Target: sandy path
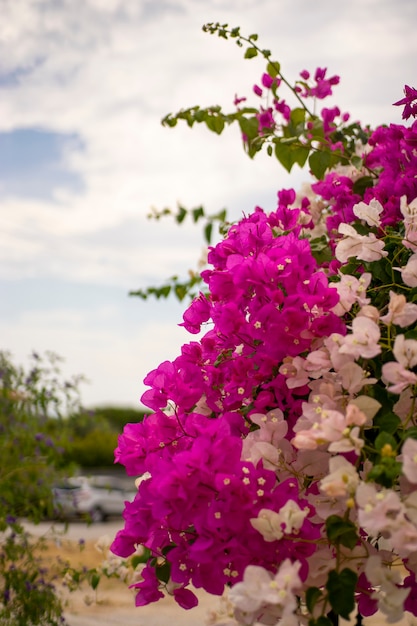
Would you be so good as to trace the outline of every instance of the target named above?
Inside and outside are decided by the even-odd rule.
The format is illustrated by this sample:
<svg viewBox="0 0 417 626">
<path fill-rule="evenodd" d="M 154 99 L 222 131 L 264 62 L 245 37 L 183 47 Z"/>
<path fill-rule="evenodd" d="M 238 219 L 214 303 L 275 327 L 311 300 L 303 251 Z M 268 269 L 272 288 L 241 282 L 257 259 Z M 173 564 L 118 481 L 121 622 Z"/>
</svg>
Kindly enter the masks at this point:
<svg viewBox="0 0 417 626">
<path fill-rule="evenodd" d="M 78 599 L 73 597 L 66 613 L 66 618 L 69 626 L 193 626 L 204 626 L 208 608 L 217 602 L 206 596 L 201 598 L 201 604 L 193 609 L 186 611 L 177 606 L 174 600 L 168 597 L 156 604 L 149 605 L 145 607 L 134 607 L 133 595 L 129 599 L 130 604 L 128 607 L 125 602 L 121 602 L 111 594 L 106 594 L 103 603 L 88 606 L 84 603 L 82 598 Z"/>
<path fill-rule="evenodd" d="M 100 582 L 96 603 L 92 590 L 88 588 L 66 594 L 67 608 L 65 615 L 68 626 L 206 626 L 207 613 L 218 608 L 219 599 L 198 591 L 199 605 L 193 609 L 186 611 L 180 608 L 172 597 L 167 597 L 156 603 L 143 607 L 134 607 L 134 594 L 124 583 L 111 579 Z M 34 535 L 49 538 L 58 537 L 62 538 L 62 546 L 55 548 L 64 550 L 67 541 L 75 545 L 74 554 L 78 554 L 79 563 L 83 564 L 84 560 L 88 558 L 88 553 L 79 552 L 78 544 L 82 539 L 90 549 L 90 559 L 95 550 L 91 547 L 103 534 L 113 538 L 122 525 L 122 519 L 105 523 L 90 525 L 80 522 L 73 523 L 66 527 L 62 524 L 43 523 L 36 526 L 27 524 L 28 530 Z M 385 626 L 387 622 L 382 615 L 378 614 L 363 620 L 364 626 Z M 397 626 L 417 626 L 417 619 L 412 616 L 407 616 L 400 622 L 396 622 Z M 342 620 L 340 626 L 347 626 L 348 622 Z"/>
<path fill-rule="evenodd" d="M 168 596 L 159 602 L 143 607 L 134 607 L 134 592 L 129 590 L 126 584 L 114 579 L 102 579 L 98 588 L 97 599 L 90 587 L 85 586 L 80 590 L 64 594 L 67 607 L 65 614 L 68 626 L 205 626 L 208 609 L 217 607 L 218 599 L 196 591 L 199 598 L 199 605 L 193 609 L 186 611 L 178 606 L 173 598 Z M 104 535 L 113 538 L 122 525 L 122 519 L 98 524 L 88 524 L 78 521 L 68 525 L 57 523 L 45 522 L 38 525 L 26 524 L 27 530 L 35 536 L 50 540 L 52 545 L 48 552 L 49 559 L 59 555 L 77 565 L 87 564 L 90 568 L 100 562 L 101 556 L 92 547 L 97 540 Z M 78 546 L 81 539 L 87 547 L 81 552 Z"/>
</svg>

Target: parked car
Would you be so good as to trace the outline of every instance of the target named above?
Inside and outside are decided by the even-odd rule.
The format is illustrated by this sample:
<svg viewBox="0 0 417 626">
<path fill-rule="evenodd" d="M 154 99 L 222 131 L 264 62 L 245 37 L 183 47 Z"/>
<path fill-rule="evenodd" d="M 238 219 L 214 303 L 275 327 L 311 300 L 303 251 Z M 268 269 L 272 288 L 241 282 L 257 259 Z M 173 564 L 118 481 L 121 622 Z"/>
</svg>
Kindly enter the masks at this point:
<svg viewBox="0 0 417 626">
<path fill-rule="evenodd" d="M 132 501 L 136 493 L 136 489 L 126 489 L 121 481 L 116 478 L 107 476 L 95 476 L 89 477 L 79 476 L 70 478 L 55 486 L 53 490 L 54 510 L 58 518 L 68 519 L 74 517 L 84 517 L 93 522 L 101 522 L 112 516 L 121 516 L 126 501 Z"/>
</svg>

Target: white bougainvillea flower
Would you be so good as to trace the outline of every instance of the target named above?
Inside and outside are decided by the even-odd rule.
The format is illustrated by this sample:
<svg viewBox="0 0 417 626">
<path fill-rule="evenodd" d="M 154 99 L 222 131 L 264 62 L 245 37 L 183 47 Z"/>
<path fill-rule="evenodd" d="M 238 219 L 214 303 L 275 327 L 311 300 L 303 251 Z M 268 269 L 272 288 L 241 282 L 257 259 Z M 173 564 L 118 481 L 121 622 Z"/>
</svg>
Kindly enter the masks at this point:
<svg viewBox="0 0 417 626">
<path fill-rule="evenodd" d="M 358 507 L 358 520 L 360 525 L 372 536 L 376 536 L 381 533 L 395 531 L 403 523 L 405 508 L 398 495 L 393 490 L 383 488 L 378 491 L 375 484 L 360 482 L 356 491 L 355 497 Z"/>
<path fill-rule="evenodd" d="M 417 381 L 417 375 L 411 372 L 398 362 L 393 361 L 384 364 L 382 368 L 382 377 L 385 383 L 393 383 L 386 388 L 392 393 L 400 394 L 408 387 L 415 384 Z"/>
<path fill-rule="evenodd" d="M 305 369 L 308 373 L 311 378 L 318 378 L 331 369 L 332 365 L 330 360 L 330 356 L 328 350 L 324 348 L 310 352 L 307 356 L 305 362 Z"/>
<path fill-rule="evenodd" d="M 317 419 L 309 429 L 304 429 L 297 432 L 291 443 L 298 449 L 304 449 L 312 450 L 323 444 L 331 442 L 339 442 L 343 437 L 343 433 L 347 426 L 345 416 L 339 411 L 323 409 L 319 411 L 320 407 L 316 407 L 317 412 L 316 415 Z"/>
<path fill-rule="evenodd" d="M 414 491 L 408 495 L 404 500 L 404 504 L 406 508 L 406 512 L 407 518 L 411 520 L 417 529 L 417 491 Z"/>
<path fill-rule="evenodd" d="M 337 244 L 335 251 L 335 255 L 338 260 L 343 263 L 352 257 L 369 262 L 379 260 L 384 257 L 389 253 L 384 250 L 384 241 L 377 238 L 372 232 L 368 235 L 361 235 L 351 226 L 342 222 L 337 231 L 345 237 Z"/>
<path fill-rule="evenodd" d="M 372 276 L 370 273 L 365 273 L 359 278 L 350 275 L 340 274 L 340 281 L 330 285 L 336 289 L 339 295 L 339 301 L 332 310 L 337 315 L 343 315 L 351 309 L 352 305 L 356 302 L 362 306 L 369 303 L 370 299 L 365 297 L 366 295 L 366 290 L 370 283 Z"/>
<path fill-rule="evenodd" d="M 401 393 L 398 401 L 394 404 L 393 408 L 393 412 L 403 421 L 408 420 L 410 413 L 413 409 L 414 401 L 414 395 L 412 389 L 408 388 Z"/>
<path fill-rule="evenodd" d="M 404 615 L 404 603 L 411 590 L 410 588 L 401 588 L 395 585 L 391 585 L 390 587 L 386 586 L 381 594 L 380 590 L 373 593 L 371 597 L 378 601 L 378 608 L 388 619 L 388 623 L 394 623 L 400 621 Z"/>
<path fill-rule="evenodd" d="M 417 287 L 417 253 L 411 255 L 407 262 L 407 264 L 401 268 L 397 267 L 393 268 L 401 272 L 402 279 L 405 284 L 410 287 Z"/>
<path fill-rule="evenodd" d="M 339 349 L 340 353 L 352 355 L 355 359 L 360 357 L 365 358 L 372 358 L 381 353 L 381 348 L 378 343 L 380 336 L 380 331 L 378 325 L 372 320 L 366 317 L 356 317 L 352 323 L 352 333 L 343 337 L 342 344 Z"/>
<path fill-rule="evenodd" d="M 407 558 L 410 554 L 414 554 L 417 550 L 417 527 L 407 519 L 404 516 L 399 525 L 391 531 L 390 538 L 390 542 L 394 551 L 402 558 Z M 409 512 L 405 507 L 405 513 Z"/>
<path fill-rule="evenodd" d="M 278 513 L 269 509 L 261 509 L 257 517 L 250 520 L 252 526 L 261 533 L 265 541 L 270 542 L 281 539 L 284 534 L 290 534 L 300 529 L 309 511 L 308 507 L 302 510 L 294 500 L 288 500 Z"/>
<path fill-rule="evenodd" d="M 401 574 L 398 568 L 389 568 L 383 565 L 381 555 L 375 554 L 368 557 L 365 567 L 365 572 L 366 576 L 373 586 L 383 588 L 387 585 L 401 584 Z"/>
<path fill-rule="evenodd" d="M 354 451 L 359 455 L 365 443 L 360 434 L 360 428 L 357 426 L 351 429 L 347 428 L 343 431 L 343 435 L 341 439 L 337 441 L 333 441 L 328 448 L 329 452 L 336 453 L 346 453 Z"/>
<path fill-rule="evenodd" d="M 349 403 L 346 409 L 346 421 L 347 425 L 363 426 L 367 421 L 367 417 L 365 413 L 354 403 Z"/>
<path fill-rule="evenodd" d="M 281 539 L 284 535 L 281 516 L 275 511 L 268 509 L 261 509 L 256 518 L 251 518 L 250 522 L 253 528 L 258 531 L 266 542 L 272 542 Z"/>
<path fill-rule="evenodd" d="M 365 221 L 369 226 L 374 227 L 372 226 L 379 227 L 381 222 L 380 219 L 380 215 L 383 211 L 383 207 L 378 200 L 372 199 L 369 204 L 369 205 L 364 202 L 361 202 L 353 206 L 353 212 L 356 217 Z"/>
<path fill-rule="evenodd" d="M 252 613 L 258 610 L 264 602 L 264 597 L 269 591 L 271 580 L 271 576 L 269 572 L 260 566 L 248 565 L 244 572 L 243 580 L 233 586 L 229 593 L 229 597 L 233 605 L 242 611 L 248 613 Z"/>
<path fill-rule="evenodd" d="M 412 202 L 408 204 L 406 195 L 403 195 L 400 200 L 400 210 L 404 218 L 404 225 L 411 224 L 417 224 L 417 197 Z"/>
<path fill-rule="evenodd" d="M 366 424 L 370 425 L 373 419 L 378 412 L 381 407 L 381 403 L 369 396 L 362 395 L 355 398 L 350 402 L 349 406 L 354 405 L 365 415 L 367 419 Z M 370 383 L 372 380 L 370 378 Z"/>
<path fill-rule="evenodd" d="M 417 252 L 417 223 L 409 223 L 405 224 L 405 230 L 404 237 L 402 243 L 406 248 L 410 249 L 414 252 Z"/>
<path fill-rule="evenodd" d="M 407 369 L 411 369 L 417 365 L 417 341 L 410 339 L 406 339 L 404 335 L 397 335 L 395 340 L 393 349 L 393 353 L 397 361 Z"/>
<path fill-rule="evenodd" d="M 324 339 L 324 346 L 328 349 L 331 363 L 335 371 L 339 371 L 340 369 L 345 363 L 354 361 L 354 357 L 352 355 L 343 353 L 340 350 L 345 341 L 345 336 L 338 333 L 332 333 L 329 337 Z M 311 382 L 310 385 L 311 388 Z"/>
<path fill-rule="evenodd" d="M 402 460 L 403 466 L 402 470 L 408 481 L 416 485 L 417 482 L 417 440 L 409 437 L 406 440 L 402 448 Z"/>
<path fill-rule="evenodd" d="M 359 483 L 359 476 L 355 467 L 342 456 L 331 457 L 329 461 L 329 475 L 322 479 L 320 483 L 320 490 L 328 496 L 336 498 L 339 497 L 350 497 L 354 494 Z"/>
<path fill-rule="evenodd" d="M 275 577 L 269 572 L 260 566 L 250 565 L 246 567 L 242 581 L 234 585 L 229 593 L 229 597 L 233 605 L 242 611 L 249 613 L 253 613 L 259 609 L 263 604 L 270 604 L 278 606 L 283 610 L 283 616 L 291 614 L 297 607 L 297 602 L 293 592 L 301 586 L 301 581 L 298 574 L 300 567 L 300 562 L 291 563 L 290 559 L 285 559 L 282 563 Z"/>
<path fill-rule="evenodd" d="M 305 519 L 309 512 L 308 507 L 301 509 L 297 503 L 293 500 L 288 500 L 283 507 L 280 508 L 279 514 L 282 520 L 283 527 L 286 534 L 290 534 L 300 529 Z"/>
<path fill-rule="evenodd" d="M 367 578 L 373 586 L 379 589 L 373 593 L 371 597 L 377 600 L 379 610 L 387 616 L 390 623 L 398 621 L 403 617 L 403 608 L 404 602 L 411 589 L 402 589 L 397 586 L 401 584 L 401 574 L 398 568 L 386 567 L 382 562 L 380 555 L 372 555 L 367 560 L 365 568 L 365 573 Z"/>
<path fill-rule="evenodd" d="M 342 366 L 338 372 L 338 374 L 341 380 L 342 387 L 351 394 L 356 394 L 362 389 L 364 385 L 373 384 L 378 380 L 374 378 L 370 378 L 360 365 L 354 362 L 348 362 Z"/>
<path fill-rule="evenodd" d="M 378 322 L 380 318 L 380 314 L 378 310 L 375 306 L 371 305 L 363 305 L 357 314 L 357 317 L 366 317 L 370 319 L 376 323 L 378 323 Z"/>
<path fill-rule="evenodd" d="M 412 303 L 408 303 L 404 295 L 400 294 L 400 295 L 390 290 L 390 300 L 388 306 L 388 311 L 386 315 L 380 317 L 380 319 L 384 324 L 388 325 L 392 323 L 401 327 L 406 327 L 414 323 L 417 319 L 417 305 Z"/>
</svg>

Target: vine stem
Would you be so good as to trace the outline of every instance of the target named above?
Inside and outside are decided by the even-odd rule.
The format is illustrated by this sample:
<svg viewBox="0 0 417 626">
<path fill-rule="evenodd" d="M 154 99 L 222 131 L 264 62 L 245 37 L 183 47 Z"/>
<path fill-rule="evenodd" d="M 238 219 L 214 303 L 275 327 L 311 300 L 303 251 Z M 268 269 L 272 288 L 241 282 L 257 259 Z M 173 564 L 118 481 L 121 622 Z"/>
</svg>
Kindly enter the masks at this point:
<svg viewBox="0 0 417 626">
<path fill-rule="evenodd" d="M 236 39 L 237 44 L 240 46 L 242 41 L 248 44 L 264 57 L 271 65 L 275 67 L 277 74 L 282 81 L 291 91 L 308 115 L 312 118 L 316 117 L 309 109 L 294 87 L 290 83 L 282 74 L 280 68 L 276 66 L 275 62 L 271 60 L 271 56 L 269 51 L 264 50 L 258 46 L 254 38 L 246 37 L 238 33 L 238 35 L 233 35 L 232 29 L 225 28 L 226 25 L 222 27 L 219 24 L 214 27 L 208 23 L 207 25 L 203 26 L 203 31 L 213 34 L 217 29 L 217 33 L 219 36 L 219 27 L 226 34 Z"/>
</svg>

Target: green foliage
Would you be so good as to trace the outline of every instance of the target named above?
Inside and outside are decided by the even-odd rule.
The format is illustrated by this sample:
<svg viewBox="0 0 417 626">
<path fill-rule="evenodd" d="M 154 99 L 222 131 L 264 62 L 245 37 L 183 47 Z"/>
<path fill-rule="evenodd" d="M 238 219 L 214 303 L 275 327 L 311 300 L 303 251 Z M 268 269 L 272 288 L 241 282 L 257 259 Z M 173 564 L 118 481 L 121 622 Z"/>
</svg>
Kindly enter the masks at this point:
<svg viewBox="0 0 417 626">
<path fill-rule="evenodd" d="M 28 372 L 13 364 L 8 354 L 0 352 L 0 441 L 2 453 L 0 459 L 0 520 L 9 515 L 18 517 L 25 516 L 37 522 L 51 509 L 51 495 L 50 488 L 56 477 L 56 468 L 61 462 L 62 450 L 57 439 L 50 435 L 50 421 L 54 421 L 56 425 L 64 423 L 63 416 L 66 412 L 79 408 L 78 380 L 59 382 L 59 369 L 57 356 L 49 353 L 44 360 L 34 354 Z"/>
<path fill-rule="evenodd" d="M 179 301 L 183 301 L 187 295 L 191 299 L 195 297 L 198 293 L 193 288 L 201 285 L 202 279 L 198 273 L 190 272 L 188 279 L 180 279 L 175 275 L 169 278 L 166 283 L 159 287 L 154 287 L 154 286 L 143 289 L 131 290 L 128 295 L 139 297 L 144 300 L 147 300 L 150 296 L 154 296 L 158 300 L 162 298 L 166 299 L 170 294 L 174 294 Z"/>
<path fill-rule="evenodd" d="M 239 27 L 229 28 L 227 24 L 210 23 L 203 26 L 203 31 L 227 40 L 232 38 L 239 47 L 244 47 L 244 58 L 249 60 L 261 56 L 266 62 L 266 71 L 271 78 L 279 78 L 300 106 L 292 109 L 288 123 L 278 124 L 271 128 L 259 127 L 258 109 L 251 107 L 240 107 L 230 113 L 225 113 L 220 106 L 214 105 L 204 108 L 196 106 L 181 110 L 174 114 L 170 113 L 163 118 L 162 124 L 171 127 L 175 127 L 179 120 L 185 121 L 190 128 L 196 123 L 203 123 L 213 132 L 220 135 L 227 126 L 237 123 L 241 130 L 244 147 L 249 157 L 253 158 L 265 145 L 268 156 L 274 156 L 289 173 L 295 164 L 302 168 L 308 160 L 311 173 L 318 179 L 322 179 L 328 169 L 338 163 L 345 165 L 350 163 L 358 166 L 360 160 L 356 153 L 357 142 L 367 143 L 368 129 L 363 129 L 358 123 L 348 124 L 344 121 L 334 128 L 330 134 L 324 132 L 323 121 L 311 111 L 299 93 L 299 86 L 305 84 L 302 80 L 291 84 L 281 71 L 281 65 L 271 58 L 271 51 L 262 48 L 257 44 L 258 36 L 253 34 L 246 37 L 241 34 Z M 363 185 L 363 191 L 373 182 L 371 177 L 357 185 Z M 271 89 L 274 97 L 279 100 L 281 95 L 277 93 L 277 86 L 273 85 Z"/>
<path fill-rule="evenodd" d="M 75 463 L 83 468 L 114 466 L 114 451 L 117 446 L 118 436 L 117 432 L 107 432 L 97 427 L 81 438 L 76 438 L 66 444 L 63 455 L 67 463 Z"/>
<path fill-rule="evenodd" d="M 321 180 L 330 168 L 339 163 L 343 165 L 351 164 L 358 168 L 364 165 L 356 150 L 359 141 L 365 146 L 370 130 L 357 123 L 340 122 L 331 132 L 325 131 L 322 119 L 309 109 L 304 98 L 300 97 L 300 87 L 306 87 L 305 81 L 298 80 L 292 85 L 282 72 L 280 63 L 271 57 L 271 51 L 258 46 L 258 34 L 252 34 L 246 37 L 240 32 L 240 28 L 212 22 L 203 26 L 203 31 L 226 40 L 233 40 L 237 46 L 244 49 L 244 58 L 250 60 L 258 57 L 266 61 L 266 73 L 273 79 L 278 79 L 298 105 L 291 109 L 289 120 L 271 127 L 260 127 L 257 107 L 239 105 L 234 111 L 225 113 L 219 105 L 212 105 L 205 108 L 198 105 L 182 109 L 176 113 L 169 113 L 162 120 L 163 126 L 174 127 L 182 120 L 191 128 L 196 124 L 203 124 L 211 131 L 219 135 L 229 126 L 237 124 L 241 132 L 244 149 L 251 159 L 265 148 L 268 157 L 274 157 L 289 173 L 295 165 L 302 168 L 308 163 L 311 174 Z M 163 285 L 129 291 L 129 295 L 139 297 L 145 300 L 152 296 L 159 299 L 174 295 L 179 300 L 195 297 L 203 285 L 199 271 L 189 271 L 189 278 L 181 279 L 176 275 L 171 276 Z M 176 215 L 169 209 L 154 211 L 151 217 L 157 219 L 170 214 L 180 225 L 190 214 L 195 224 L 201 217 L 205 220 L 203 235 L 206 243 L 211 245 L 214 222 L 219 221 L 219 233 L 224 234 L 228 227 L 225 210 L 213 215 L 206 215 L 202 206 L 190 211 L 179 205 Z M 361 176 L 356 183 L 355 192 L 363 194 L 367 187 L 373 184 L 373 172 L 369 171 L 369 176 Z M 321 263 L 330 250 L 322 245 L 316 252 L 316 257 Z M 271 93 L 278 103 L 282 97 L 277 82 L 271 86 Z"/>
<path fill-rule="evenodd" d="M 103 407 L 90 411 L 81 411 L 70 416 L 61 425 L 62 462 L 66 465 L 72 464 L 82 468 L 112 467 L 114 463 L 114 451 L 117 446 L 119 435 L 128 422 L 141 422 L 146 412 L 134 409 L 122 407 Z"/>
<path fill-rule="evenodd" d="M 122 407 L 105 406 L 95 408 L 93 412 L 93 417 L 96 419 L 102 419 L 107 423 L 109 428 L 119 433 L 122 431 L 124 426 L 129 423 L 141 422 L 147 413 L 148 412 L 132 408 Z"/>
<path fill-rule="evenodd" d="M 336 515 L 331 515 L 326 520 L 326 530 L 329 542 L 336 546 L 341 545 L 353 550 L 359 539 L 357 535 L 356 527 L 354 523 Z"/>
<path fill-rule="evenodd" d="M 339 572 L 333 570 L 329 572 L 328 580 L 326 584 L 326 589 L 328 593 L 328 598 L 333 610 L 335 614 L 340 616 L 347 620 L 349 619 L 350 613 L 354 610 L 355 606 L 354 594 L 358 576 L 351 570 L 346 568 Z"/>
<path fill-rule="evenodd" d="M 26 533 L 18 518 L 25 517 L 36 523 L 52 512 L 52 486 L 59 475 L 58 467 L 62 465 L 62 450 L 57 439 L 52 436 L 51 423 L 62 424 L 67 413 L 79 409 L 78 379 L 62 382 L 59 367 L 59 359 L 53 353 L 47 353 L 45 359 L 34 353 L 28 371 L 14 365 L 9 354 L 0 351 L 0 527 L 1 535 L 0 566 L 0 624 L 7 626 L 35 626 L 39 624 L 53 626 L 63 623 L 61 619 L 63 608 L 39 555 L 40 544 Z"/>
<path fill-rule="evenodd" d="M 39 554 L 44 547 L 42 538 L 34 543 L 32 538 L 25 532 L 22 525 L 15 521 L 11 520 L 8 526 L 11 532 L 2 540 L 0 558 L 0 590 L 3 602 L 0 606 L 0 618 L 2 626 L 34 626 L 43 625 L 56 626 L 65 624 L 62 615 L 63 608 L 54 584 L 49 580 L 41 566 Z"/>
<path fill-rule="evenodd" d="M 202 206 L 197 207 L 189 210 L 180 205 L 178 205 L 176 214 L 171 209 L 166 208 L 161 211 L 154 209 L 148 216 L 149 219 L 154 219 L 159 220 L 164 217 L 171 217 L 180 225 L 189 217 L 195 225 L 203 219 L 203 237 L 206 244 L 211 245 L 213 238 L 213 231 L 217 225 L 217 232 L 222 235 L 226 233 L 230 225 L 226 220 L 227 216 L 226 208 L 214 214 L 207 214 Z M 198 292 L 202 287 L 202 281 L 199 270 L 195 271 L 190 270 L 188 278 L 181 279 L 175 275 L 171 277 L 161 286 L 157 287 L 153 286 L 143 289 L 131 290 L 128 295 L 139 297 L 146 301 L 151 295 L 157 299 L 166 298 L 173 294 L 179 301 L 183 301 L 187 296 L 191 299 L 196 296 Z"/>
<path fill-rule="evenodd" d="M 310 614 L 312 614 L 314 610 L 314 608 L 318 600 L 322 598 L 323 594 L 321 590 L 319 588 L 315 587 L 311 587 L 307 589 L 306 594 L 306 605 L 308 610 Z"/>
</svg>

